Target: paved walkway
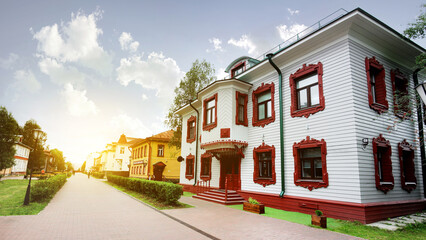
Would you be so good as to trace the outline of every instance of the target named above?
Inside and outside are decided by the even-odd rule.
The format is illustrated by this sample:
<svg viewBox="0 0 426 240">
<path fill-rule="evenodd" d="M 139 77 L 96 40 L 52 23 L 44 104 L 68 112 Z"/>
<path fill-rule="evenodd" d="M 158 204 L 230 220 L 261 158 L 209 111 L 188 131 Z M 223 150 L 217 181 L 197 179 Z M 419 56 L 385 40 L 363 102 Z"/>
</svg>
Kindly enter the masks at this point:
<svg viewBox="0 0 426 240">
<path fill-rule="evenodd" d="M 159 211 L 151 208 L 96 179 L 87 179 L 86 175 L 77 174 L 76 176 L 71 177 L 50 203 L 39 215 L 29 216 L 14 216 L 0 217 L 0 239 L 155 239 L 355 239 L 354 237 L 271 218 L 228 208 L 224 206 L 185 197 L 181 200 L 196 207 L 192 208 Z"/>
</svg>

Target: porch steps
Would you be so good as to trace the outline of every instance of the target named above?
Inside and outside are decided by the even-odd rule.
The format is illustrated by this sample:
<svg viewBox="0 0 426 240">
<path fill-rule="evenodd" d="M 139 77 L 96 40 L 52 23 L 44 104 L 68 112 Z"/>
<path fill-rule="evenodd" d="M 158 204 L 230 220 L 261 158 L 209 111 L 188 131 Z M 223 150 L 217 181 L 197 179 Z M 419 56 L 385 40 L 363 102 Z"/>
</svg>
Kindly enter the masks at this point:
<svg viewBox="0 0 426 240">
<path fill-rule="evenodd" d="M 201 193 L 197 193 L 199 194 L 193 196 L 193 198 L 199 199 L 203 200 L 217 203 L 225 205 L 232 205 L 241 204 L 246 201 L 237 193 L 238 192 L 232 190 L 228 190 L 228 194 L 226 202 L 225 199 L 225 191 L 223 190 L 212 190 Z"/>
</svg>

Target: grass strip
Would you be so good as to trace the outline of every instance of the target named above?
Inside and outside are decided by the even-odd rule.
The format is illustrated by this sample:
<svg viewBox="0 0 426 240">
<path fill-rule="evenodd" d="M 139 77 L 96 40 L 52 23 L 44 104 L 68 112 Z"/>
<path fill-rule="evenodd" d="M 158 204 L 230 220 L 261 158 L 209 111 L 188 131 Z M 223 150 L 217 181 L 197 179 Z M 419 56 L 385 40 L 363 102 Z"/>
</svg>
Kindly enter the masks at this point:
<svg viewBox="0 0 426 240">
<path fill-rule="evenodd" d="M 154 198 L 149 197 L 137 192 L 130 190 L 127 189 L 116 184 L 107 181 L 103 182 L 129 195 L 138 199 L 147 204 L 160 210 L 169 209 L 192 208 L 193 206 L 183 203 L 179 202 L 177 204 L 173 205 L 169 205 L 158 201 Z"/>
<path fill-rule="evenodd" d="M 24 200 L 28 184 L 28 180 L 4 180 L 0 182 L 0 216 L 21 215 L 36 215 L 46 207 L 50 200 L 50 199 L 44 201 L 38 202 L 30 202 L 30 204 L 26 206 L 23 205 Z M 35 183 L 34 179 L 31 183 Z"/>
<path fill-rule="evenodd" d="M 424 240 L 426 235 L 426 223 L 409 224 L 408 226 L 403 229 L 391 231 L 365 225 L 358 222 L 354 222 L 335 219 L 327 218 L 327 230 L 367 239 L 382 240 L 404 239 L 409 240 Z M 265 216 L 301 224 L 311 226 L 311 215 L 295 212 L 286 211 L 267 207 L 265 207 Z M 243 209 L 243 204 L 238 205 L 228 205 L 228 207 L 241 210 Z"/>
</svg>

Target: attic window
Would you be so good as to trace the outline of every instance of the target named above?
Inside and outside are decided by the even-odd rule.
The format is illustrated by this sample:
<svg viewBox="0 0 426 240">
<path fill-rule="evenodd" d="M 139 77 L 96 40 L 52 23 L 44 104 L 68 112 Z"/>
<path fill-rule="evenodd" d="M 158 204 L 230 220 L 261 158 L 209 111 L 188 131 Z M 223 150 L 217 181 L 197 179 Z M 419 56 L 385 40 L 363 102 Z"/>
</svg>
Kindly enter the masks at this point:
<svg viewBox="0 0 426 240">
<path fill-rule="evenodd" d="M 244 60 L 243 62 L 241 62 L 235 65 L 231 70 L 231 78 L 235 76 L 240 74 L 246 70 L 246 64 Z"/>
</svg>

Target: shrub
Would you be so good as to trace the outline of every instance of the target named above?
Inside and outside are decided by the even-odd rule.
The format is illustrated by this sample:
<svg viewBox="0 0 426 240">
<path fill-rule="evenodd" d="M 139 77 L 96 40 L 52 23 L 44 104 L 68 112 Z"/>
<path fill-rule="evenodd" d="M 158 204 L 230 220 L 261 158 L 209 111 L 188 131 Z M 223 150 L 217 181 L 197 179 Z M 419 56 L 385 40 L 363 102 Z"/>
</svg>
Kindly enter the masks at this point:
<svg viewBox="0 0 426 240">
<path fill-rule="evenodd" d="M 259 202 L 256 200 L 250 197 L 249 197 L 248 201 L 249 203 L 259 205 Z"/>
<path fill-rule="evenodd" d="M 68 172 L 66 173 L 67 177 L 68 178 L 72 176 L 72 173 L 70 172 Z"/>
<path fill-rule="evenodd" d="M 318 216 L 322 216 L 323 214 L 324 213 L 320 210 L 315 210 L 315 214 Z"/>
<path fill-rule="evenodd" d="M 35 201 L 39 202 L 44 200 L 51 199 L 58 190 L 64 185 L 67 180 L 67 178 L 65 174 L 59 174 L 57 175 L 49 178 L 45 180 L 39 180 L 35 182 L 31 188 L 31 201 Z"/>
<path fill-rule="evenodd" d="M 93 172 L 91 175 L 96 178 L 101 179 L 103 179 L 105 176 L 106 175 L 102 172 Z"/>
<path fill-rule="evenodd" d="M 138 192 L 145 195 L 156 199 L 161 202 L 168 204 L 176 204 L 180 198 L 183 192 L 183 186 L 175 184 L 166 182 L 161 182 L 142 179 L 134 178 L 128 178 L 109 174 L 107 177 L 108 181 L 123 187 L 130 190 Z"/>
</svg>

